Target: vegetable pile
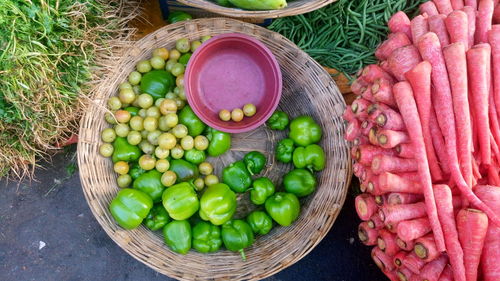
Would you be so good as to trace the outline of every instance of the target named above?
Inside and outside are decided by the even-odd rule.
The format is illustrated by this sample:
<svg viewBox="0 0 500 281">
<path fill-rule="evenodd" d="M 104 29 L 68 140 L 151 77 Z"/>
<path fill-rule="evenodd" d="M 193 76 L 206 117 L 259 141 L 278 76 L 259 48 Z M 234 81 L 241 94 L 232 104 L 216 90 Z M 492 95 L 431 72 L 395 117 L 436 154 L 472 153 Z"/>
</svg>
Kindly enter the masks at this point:
<svg viewBox="0 0 500 281">
<path fill-rule="evenodd" d="M 357 70 L 368 64 L 376 63 L 373 50 L 385 39 L 387 31 L 386 24 L 392 14 L 400 10 L 412 14 L 422 1 L 408 0 L 389 1 L 385 0 L 339 0 L 327 6 L 306 14 L 276 19 L 268 28 L 280 33 L 292 41 L 322 65 L 339 70 L 349 77 L 355 74 Z"/>
<path fill-rule="evenodd" d="M 162 230 L 165 243 L 174 252 L 185 254 L 192 248 L 201 253 L 217 252 L 224 244 L 226 249 L 240 253 L 243 260 L 247 259 L 243 250 L 252 245 L 256 235 L 264 235 L 270 232 L 274 222 L 282 226 L 289 226 L 298 218 L 300 211 L 299 198 L 307 196 L 315 191 L 317 183 L 314 173 L 324 169 L 326 161 L 324 150 L 318 144 L 322 135 L 322 128 L 309 116 L 300 116 L 290 121 L 286 112 L 276 111 L 267 121 L 268 127 L 275 130 L 290 129 L 289 136 L 278 144 L 276 151 L 276 160 L 286 163 L 293 162 L 295 168 L 283 176 L 283 190 L 279 190 L 268 177 L 257 177 L 265 170 L 267 160 L 265 155 L 257 151 L 248 152 L 243 158 L 223 168 L 220 178 L 214 174 L 214 168 L 206 156 L 217 157 L 227 152 L 231 146 L 231 135 L 209 127 L 200 120 L 186 102 L 184 87 L 184 71 L 191 55 L 210 36 L 206 36 L 199 41 L 190 42 L 185 38 L 177 40 L 175 49 L 169 50 L 164 48 L 154 49 L 151 59 L 139 61 L 126 82 L 120 83 L 118 95 L 108 98 L 107 105 L 110 112 L 104 117 L 112 127 L 104 129 L 101 133 L 100 155 L 112 158 L 117 176 L 117 184 L 121 189 L 110 203 L 109 209 L 116 222 L 125 229 L 133 229 L 143 224 L 153 231 Z M 249 199 L 255 206 L 253 211 L 244 218 L 236 218 L 237 199 L 245 193 L 249 193 Z M 256 113 L 254 105 L 249 113 Z"/>
<path fill-rule="evenodd" d="M 97 0 L 75 1 L 52 1 L 2 0 L 0 6 L 0 177 L 6 176 L 10 169 L 12 177 L 17 178 L 32 176 L 36 158 L 46 156 L 46 152 L 55 149 L 56 143 L 61 143 L 77 130 L 76 123 L 79 119 L 80 107 L 78 98 L 92 95 L 95 86 L 91 82 L 98 81 L 111 66 L 107 58 L 112 57 L 121 45 L 120 41 L 125 40 L 131 35 L 131 30 L 125 27 L 128 21 L 136 15 L 136 1 L 107 1 Z"/>
<path fill-rule="evenodd" d="M 360 178 L 362 194 L 356 197 L 355 204 L 358 215 L 363 221 L 359 226 L 359 238 L 366 245 L 375 246 L 372 251 L 373 260 L 391 280 L 500 280 L 500 238 L 500 131 L 500 26 L 492 25 L 494 11 L 500 9 L 495 0 L 436 0 L 421 4 L 419 15 L 410 20 L 404 12 L 395 13 L 388 22 L 390 35 L 374 52 L 380 63 L 365 66 L 352 85 L 352 90 L 359 96 L 343 115 L 349 123 L 345 138 L 353 142 L 352 155 L 355 160 L 354 173 Z"/>
</svg>

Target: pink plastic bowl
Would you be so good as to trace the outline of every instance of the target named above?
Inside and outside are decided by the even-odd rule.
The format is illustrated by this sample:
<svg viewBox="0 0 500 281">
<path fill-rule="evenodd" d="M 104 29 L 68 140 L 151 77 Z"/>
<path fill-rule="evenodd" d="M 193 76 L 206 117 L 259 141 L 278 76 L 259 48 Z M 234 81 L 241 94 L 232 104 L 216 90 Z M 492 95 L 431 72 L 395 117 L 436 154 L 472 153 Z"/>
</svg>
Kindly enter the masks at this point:
<svg viewBox="0 0 500 281">
<path fill-rule="evenodd" d="M 216 36 L 207 41 L 196 50 L 190 59 L 185 74 L 185 92 L 189 103 L 193 110 L 200 119 L 208 125 L 218 130 L 231 133 L 238 133 L 250 131 L 260 126 L 272 115 L 280 100 L 282 88 L 282 77 L 278 62 L 268 48 L 258 40 L 246 35 L 235 33 L 229 33 Z M 223 108 L 230 111 L 236 108 L 242 108 L 247 102 L 256 105 L 257 113 L 251 117 L 245 117 L 241 122 L 225 121 L 220 120 L 218 114 Z"/>
</svg>

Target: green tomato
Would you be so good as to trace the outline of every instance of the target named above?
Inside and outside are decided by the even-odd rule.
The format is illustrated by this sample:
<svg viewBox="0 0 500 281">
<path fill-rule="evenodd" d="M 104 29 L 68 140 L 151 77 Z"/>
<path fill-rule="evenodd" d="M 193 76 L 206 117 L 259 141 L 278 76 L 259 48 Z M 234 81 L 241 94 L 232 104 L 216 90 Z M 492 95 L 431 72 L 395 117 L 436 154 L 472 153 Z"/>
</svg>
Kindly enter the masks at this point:
<svg viewBox="0 0 500 281">
<path fill-rule="evenodd" d="M 149 142 L 154 145 L 158 145 L 158 139 L 162 132 L 158 130 L 154 130 L 149 133 L 147 137 L 148 141 Z"/>
<path fill-rule="evenodd" d="M 136 66 L 137 71 L 139 71 L 141 73 L 145 73 L 151 71 L 152 67 L 149 60 L 142 60 L 138 62 Z"/>
<path fill-rule="evenodd" d="M 142 78 L 142 77 L 141 73 L 137 72 L 138 71 L 134 71 L 129 74 L 128 80 L 131 85 L 138 85 L 140 82 Z"/>
<path fill-rule="evenodd" d="M 137 131 L 131 131 L 127 136 L 127 140 L 129 144 L 133 145 L 137 145 L 142 141 L 142 137 L 140 133 Z"/>
<path fill-rule="evenodd" d="M 123 124 L 122 123 L 115 125 L 115 129 L 114 127 L 117 136 L 122 137 L 127 137 L 128 134 L 130 130 L 129 126 L 127 124 Z"/>
<path fill-rule="evenodd" d="M 132 89 L 132 85 L 130 83 L 126 82 L 122 82 L 119 86 L 119 90 Z"/>
<path fill-rule="evenodd" d="M 198 41 L 193 41 L 191 44 L 191 52 L 195 52 L 198 47 L 201 46 L 202 42 L 201 42 L 197 40 Z"/>
<path fill-rule="evenodd" d="M 119 98 L 121 102 L 125 104 L 129 104 L 133 103 L 136 97 L 136 95 L 132 88 L 128 89 L 126 89 L 120 90 L 119 94 Z"/>
<path fill-rule="evenodd" d="M 188 135 L 188 129 L 185 125 L 181 124 L 177 124 L 172 130 L 172 132 L 176 138 L 182 138 Z"/>
<path fill-rule="evenodd" d="M 167 150 L 173 149 L 176 145 L 177 144 L 177 140 L 175 136 L 173 134 L 169 133 L 162 133 L 158 138 L 158 143 L 159 147 L 160 147 Z"/>
<path fill-rule="evenodd" d="M 105 114 L 105 119 L 107 123 L 113 125 L 117 124 L 117 122 L 114 116 L 114 114 L 108 112 L 106 113 Z"/>
<path fill-rule="evenodd" d="M 193 137 L 188 135 L 182 138 L 180 143 L 182 148 L 185 150 L 189 150 L 193 149 L 194 145 L 194 141 Z"/>
<path fill-rule="evenodd" d="M 138 162 L 140 167 L 146 171 L 151 170 L 155 168 L 156 160 L 151 156 L 147 154 L 145 154 L 140 157 Z"/>
<path fill-rule="evenodd" d="M 138 103 L 141 108 L 147 109 L 153 105 L 154 101 L 152 96 L 148 94 L 142 94 L 140 95 L 139 95 L 137 99 L 138 99 Z"/>
<path fill-rule="evenodd" d="M 170 150 L 162 148 L 162 147 L 159 146 L 155 148 L 155 154 L 156 158 L 161 159 L 166 159 L 170 154 Z"/>
<path fill-rule="evenodd" d="M 109 98 L 107 104 L 109 109 L 113 111 L 119 110 L 122 106 L 122 103 L 118 97 L 114 96 Z"/>
<path fill-rule="evenodd" d="M 159 70 L 159 69 L 163 69 L 165 66 L 165 60 L 161 57 L 157 56 L 153 56 L 150 60 L 150 63 L 153 68 Z"/>
<path fill-rule="evenodd" d="M 179 52 L 184 53 L 189 52 L 190 48 L 191 48 L 189 40 L 186 38 L 182 38 L 176 41 L 176 48 Z"/>
<path fill-rule="evenodd" d="M 150 131 L 150 132 L 155 131 L 158 127 L 158 119 L 153 117 L 146 117 L 144 120 L 143 125 L 145 130 Z"/>
<path fill-rule="evenodd" d="M 170 153 L 172 158 L 177 159 L 181 159 L 184 155 L 184 151 L 181 146 L 177 144 L 174 148 L 171 149 Z"/>
<path fill-rule="evenodd" d="M 169 59 L 166 63 L 165 68 L 167 71 L 171 71 L 173 67 L 177 62 L 177 60 Z"/>
<path fill-rule="evenodd" d="M 113 145 L 109 143 L 104 143 L 100 145 L 99 150 L 100 154 L 104 157 L 111 157 L 113 153 L 114 149 Z"/>
<path fill-rule="evenodd" d="M 173 65 L 171 71 L 174 76 L 178 76 L 184 73 L 185 69 L 185 67 L 184 65 L 180 63 L 177 63 Z"/>
<path fill-rule="evenodd" d="M 160 110 L 159 108 L 155 106 L 152 106 L 146 110 L 146 116 L 158 118 L 161 116 Z"/>
<path fill-rule="evenodd" d="M 157 159 L 155 166 L 156 170 L 162 173 L 166 172 L 169 169 L 170 165 L 169 161 L 165 159 L 159 159 L 158 161 Z"/>
<path fill-rule="evenodd" d="M 207 35 L 201 37 L 201 42 L 203 43 L 208 40 L 211 39 L 211 36 Z"/>
<path fill-rule="evenodd" d="M 101 138 L 103 142 L 111 143 L 112 142 L 116 139 L 116 133 L 114 129 L 110 128 L 105 128 L 101 133 Z"/>
<path fill-rule="evenodd" d="M 146 154 L 152 154 L 154 152 L 155 148 L 155 147 L 146 140 L 144 140 L 139 144 L 139 148 Z"/>
<path fill-rule="evenodd" d="M 132 130 L 138 131 L 142 131 L 144 129 L 143 124 L 143 117 L 139 116 L 134 116 L 130 119 L 129 124 Z"/>
<path fill-rule="evenodd" d="M 129 187 L 132 181 L 132 179 L 130 175 L 128 174 L 122 174 L 124 175 L 120 175 L 117 179 L 117 185 L 121 188 L 125 188 Z"/>
</svg>

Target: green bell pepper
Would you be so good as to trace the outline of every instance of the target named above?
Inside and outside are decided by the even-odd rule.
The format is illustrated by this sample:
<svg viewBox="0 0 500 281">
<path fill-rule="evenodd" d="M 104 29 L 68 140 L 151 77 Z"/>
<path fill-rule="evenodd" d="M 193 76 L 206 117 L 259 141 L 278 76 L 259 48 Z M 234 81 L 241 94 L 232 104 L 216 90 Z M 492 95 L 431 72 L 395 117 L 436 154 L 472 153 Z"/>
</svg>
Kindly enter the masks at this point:
<svg viewBox="0 0 500 281">
<path fill-rule="evenodd" d="M 207 150 L 209 156 L 215 157 L 223 154 L 229 150 L 231 146 L 231 135 L 228 133 L 219 131 L 209 127 L 208 126 L 206 136 L 209 140 L 210 142 L 209 146 Z"/>
<path fill-rule="evenodd" d="M 267 123 L 266 123 L 268 127 L 274 130 L 285 130 L 289 123 L 289 118 L 287 114 L 285 112 L 281 111 L 275 111 L 267 121 Z"/>
<path fill-rule="evenodd" d="M 126 107 L 125 110 L 129 112 L 131 115 L 132 116 L 137 116 L 140 109 L 138 107 L 130 106 L 128 107 Z"/>
<path fill-rule="evenodd" d="M 294 142 L 298 146 L 307 146 L 311 144 L 319 142 L 322 136 L 322 130 L 319 124 L 316 123 L 312 117 L 303 115 L 296 118 L 291 122 L 290 127 L 290 131 L 289 136 Z"/>
<path fill-rule="evenodd" d="M 161 182 L 162 173 L 161 173 L 154 169 L 144 173 L 134 180 L 133 184 L 133 188 L 141 191 L 145 193 L 150 196 L 155 203 L 161 201 L 162 195 L 165 188 Z"/>
<path fill-rule="evenodd" d="M 316 144 L 312 144 L 305 147 L 299 147 L 294 150 L 293 155 L 293 162 L 296 168 L 306 168 L 312 171 L 320 171 L 324 169 L 326 160 L 325 157 L 325 153 L 321 146 Z"/>
<path fill-rule="evenodd" d="M 220 227 L 214 225 L 207 222 L 202 221 L 197 223 L 192 230 L 192 245 L 194 249 L 201 253 L 210 253 L 215 252 L 219 250 L 222 244 L 221 234 Z"/>
<path fill-rule="evenodd" d="M 245 155 L 243 160 L 250 174 L 253 175 L 260 173 L 264 168 L 266 164 L 266 158 L 261 152 L 255 151 L 251 151 Z"/>
<path fill-rule="evenodd" d="M 154 100 L 165 97 L 166 93 L 172 91 L 175 85 L 175 78 L 171 73 L 164 70 L 153 70 L 143 75 L 140 84 L 140 89 L 142 93 L 146 93 L 152 96 Z"/>
<path fill-rule="evenodd" d="M 198 211 L 200 205 L 197 194 L 194 189 L 190 183 L 184 182 L 185 183 L 180 183 L 167 188 L 163 193 L 162 198 L 162 202 L 170 217 L 176 220 L 184 220 L 189 218 Z"/>
<path fill-rule="evenodd" d="M 217 4 L 218 4 L 225 7 L 230 7 L 233 5 L 228 1 L 230 0 L 216 0 Z"/>
<path fill-rule="evenodd" d="M 243 249 L 252 245 L 254 241 L 254 237 L 252 228 L 245 221 L 241 220 L 231 220 L 222 225 L 222 238 L 224 245 L 228 250 L 236 252 L 240 252 L 243 261 L 246 261 L 246 257 Z"/>
<path fill-rule="evenodd" d="M 262 211 L 254 211 L 248 215 L 246 220 L 252 229 L 255 234 L 264 235 L 268 233 L 269 233 L 273 226 L 272 220 L 270 216 L 264 212 Z"/>
<path fill-rule="evenodd" d="M 153 207 L 150 211 L 146 218 L 145 217 L 144 223 L 148 228 L 154 231 L 158 230 L 162 228 L 170 221 L 170 217 L 169 217 L 167 212 L 162 204 L 157 204 L 153 206 Z"/>
<path fill-rule="evenodd" d="M 199 171 L 197 166 L 193 164 L 182 159 L 175 159 L 170 161 L 170 166 L 169 170 L 174 171 L 177 176 L 177 183 L 182 182 L 190 181 L 196 179 L 199 175 Z"/>
<path fill-rule="evenodd" d="M 222 181 L 226 184 L 235 192 L 242 193 L 246 191 L 251 186 L 252 182 L 251 176 L 246 167 L 243 161 L 240 160 L 233 163 L 223 169 L 222 176 Z"/>
<path fill-rule="evenodd" d="M 265 208 L 267 212 L 273 219 L 275 221 L 282 226 L 289 226 L 297 219 L 300 212 L 300 204 L 298 199 L 293 193 L 278 192 L 272 196 L 267 199 L 265 204 Z"/>
<path fill-rule="evenodd" d="M 210 186 L 206 189 L 202 196 L 200 200 L 200 210 L 199 214 L 202 219 L 210 222 L 215 225 L 221 225 L 230 220 L 235 212 L 236 208 L 236 195 L 227 185 L 222 183 L 218 183 Z"/>
<path fill-rule="evenodd" d="M 198 165 L 206 160 L 206 155 L 205 151 L 198 150 L 193 148 L 193 149 L 185 151 L 184 157 L 185 159 L 186 160 L 196 165 Z"/>
<path fill-rule="evenodd" d="M 276 10 L 286 8 L 287 4 L 286 0 L 228 0 L 230 3 L 239 8 L 246 10 Z"/>
<path fill-rule="evenodd" d="M 303 197 L 311 194 L 315 190 L 317 183 L 315 176 L 309 171 L 304 169 L 295 169 L 287 173 L 283 178 L 283 184 L 286 191 L 294 194 L 299 197 Z"/>
<path fill-rule="evenodd" d="M 137 179 L 137 178 L 146 172 L 146 170 L 142 169 L 138 163 L 136 162 L 134 162 L 134 163 L 130 165 L 129 174 L 133 180 Z"/>
<path fill-rule="evenodd" d="M 115 163 L 119 161 L 132 162 L 137 161 L 141 155 L 141 151 L 138 146 L 132 145 L 129 144 L 126 138 L 121 137 L 117 137 L 113 143 L 113 148 L 114 148 L 112 156 L 112 161 Z"/>
<path fill-rule="evenodd" d="M 186 65 L 188 64 L 190 57 L 191 59 L 192 53 L 186 53 L 182 55 L 181 55 L 179 59 L 178 58 L 178 62 L 184 65 L 184 66 L 188 66 Z"/>
<path fill-rule="evenodd" d="M 250 192 L 250 198 L 251 202 L 257 205 L 261 205 L 265 203 L 266 199 L 273 194 L 274 194 L 275 190 L 275 186 L 269 178 L 265 177 L 261 177 L 253 181 L 252 186 L 252 188 Z"/>
<path fill-rule="evenodd" d="M 192 16 L 189 14 L 185 12 L 181 11 L 171 11 L 173 12 L 169 12 L 168 18 L 168 22 L 171 23 L 175 23 L 181 21 L 188 20 L 192 19 Z"/>
<path fill-rule="evenodd" d="M 188 105 L 187 105 L 179 112 L 178 117 L 179 123 L 183 124 L 188 128 L 188 132 L 190 136 L 194 137 L 200 135 L 206 128 L 206 126 L 197 115 L 193 112 L 192 108 Z"/>
<path fill-rule="evenodd" d="M 293 140 L 289 138 L 285 138 L 278 142 L 276 149 L 275 156 L 278 161 L 285 163 L 289 163 L 292 161 L 292 157 L 294 149 L 294 142 Z"/>
<path fill-rule="evenodd" d="M 191 226 L 188 221 L 184 220 L 179 220 L 177 221 L 173 221 L 167 224 L 163 229 L 164 240 L 171 250 L 178 253 L 182 254 L 186 254 L 190 250 L 192 242 L 192 235 Z"/>
<path fill-rule="evenodd" d="M 131 229 L 135 228 L 141 224 L 143 220 L 148 214 L 153 205 L 152 199 L 145 193 L 134 189 L 126 188 L 119 191 L 116 197 L 112 200 L 110 204 L 109 209 L 113 217 L 120 226 L 126 229 Z"/>
</svg>

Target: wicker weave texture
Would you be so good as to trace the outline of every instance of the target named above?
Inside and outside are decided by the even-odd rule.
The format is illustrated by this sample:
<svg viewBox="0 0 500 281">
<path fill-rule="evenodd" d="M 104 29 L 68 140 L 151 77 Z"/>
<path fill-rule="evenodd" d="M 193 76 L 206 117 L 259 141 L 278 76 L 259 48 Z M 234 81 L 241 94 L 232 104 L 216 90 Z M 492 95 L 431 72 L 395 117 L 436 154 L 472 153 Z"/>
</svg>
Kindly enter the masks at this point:
<svg viewBox="0 0 500 281">
<path fill-rule="evenodd" d="M 276 18 L 290 16 L 307 13 L 316 10 L 336 1 L 337 0 L 304 0 L 288 1 L 287 7 L 283 9 L 277 10 L 253 11 L 221 6 L 214 2 L 209 0 L 177 0 L 186 5 L 206 10 L 218 14 L 234 18 L 257 19 Z"/>
<path fill-rule="evenodd" d="M 115 70 L 101 85 L 100 90 L 89 104 L 81 124 L 78 148 L 78 159 L 83 190 L 92 212 L 105 231 L 118 245 L 135 258 L 161 273 L 181 280 L 255 280 L 265 278 L 295 263 L 312 250 L 328 232 L 340 211 L 345 199 L 352 172 L 348 143 L 343 138 L 345 126 L 341 116 L 346 105 L 335 83 L 324 69 L 290 41 L 278 34 L 257 26 L 230 19 L 214 18 L 188 21 L 169 25 L 136 42 L 117 60 Z M 247 261 L 243 263 L 238 254 L 225 250 L 212 254 L 201 254 L 192 250 L 186 255 L 173 254 L 164 243 L 161 233 L 155 233 L 142 226 L 133 230 L 123 230 L 116 224 L 108 210 L 108 205 L 119 189 L 116 183 L 116 177 L 110 160 L 99 156 L 100 131 L 109 126 L 104 120 L 106 99 L 117 93 L 119 83 L 123 82 L 139 60 L 148 58 L 155 47 L 173 48 L 177 39 L 184 37 L 194 40 L 204 35 L 214 35 L 231 32 L 239 32 L 255 37 L 268 46 L 279 62 L 283 75 L 283 92 L 279 107 L 293 117 L 302 114 L 309 114 L 325 129 L 321 144 L 327 155 L 326 169 L 318 174 L 318 187 L 315 193 L 301 200 L 302 209 L 299 219 L 290 227 L 275 227 L 269 234 L 257 238 L 253 246 L 246 249 Z M 222 157 L 208 160 L 217 167 L 215 171 L 219 173 L 222 167 L 250 150 L 258 150 L 266 153 L 269 163 L 264 174 L 279 184 L 282 176 L 292 166 L 276 163 L 273 156 L 276 142 L 285 136 L 285 132 L 276 132 L 262 126 L 253 132 L 233 135 L 232 150 Z M 248 214 L 248 195 L 240 195 L 237 216 Z"/>
</svg>

